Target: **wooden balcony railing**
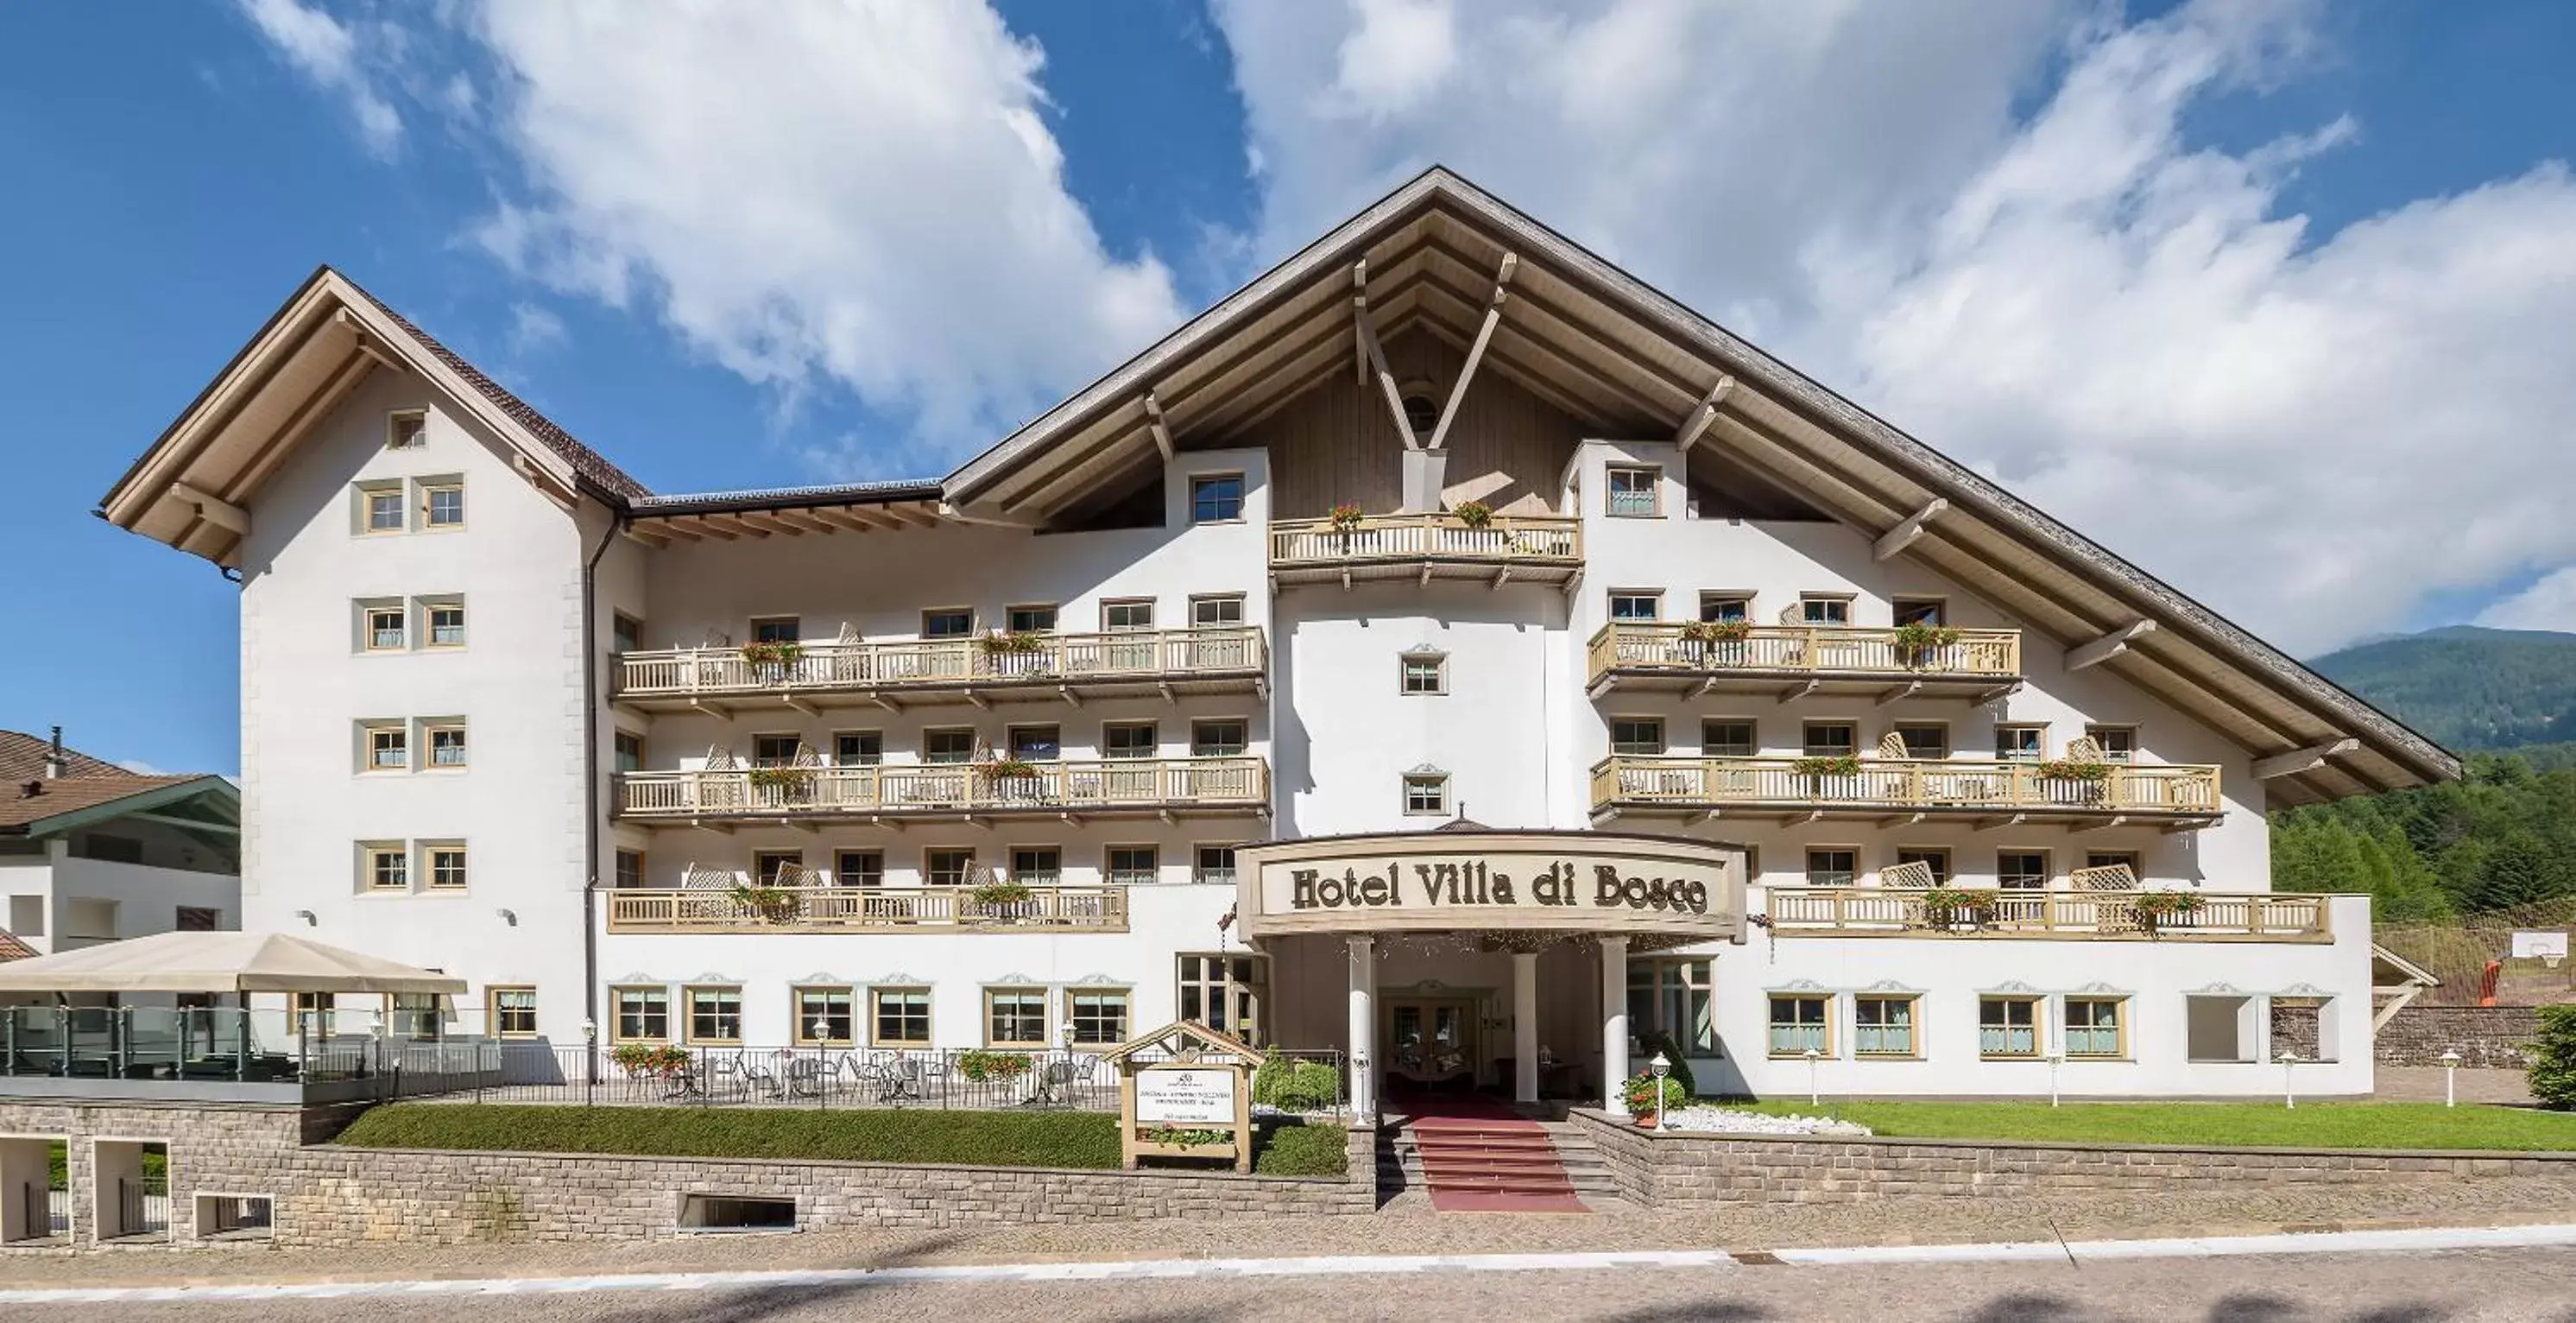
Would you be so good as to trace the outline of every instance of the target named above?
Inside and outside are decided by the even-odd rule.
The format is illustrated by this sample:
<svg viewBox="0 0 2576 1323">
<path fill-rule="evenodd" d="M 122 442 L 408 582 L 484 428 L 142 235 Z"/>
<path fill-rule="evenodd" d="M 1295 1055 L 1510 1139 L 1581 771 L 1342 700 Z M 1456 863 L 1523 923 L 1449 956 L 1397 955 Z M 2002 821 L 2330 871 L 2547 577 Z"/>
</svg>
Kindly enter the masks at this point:
<svg viewBox="0 0 2576 1323">
<path fill-rule="evenodd" d="M 1118 681 L 1141 683 L 1233 679 L 1255 684 L 1267 673 L 1267 655 L 1262 631 L 1251 626 L 1177 630 L 1016 636 L 1016 642 L 999 642 L 985 636 L 930 640 L 804 643 L 793 661 L 748 661 L 739 647 L 709 647 L 623 653 L 618 658 L 618 697 L 625 699 L 721 697 L 775 693 L 967 691 L 979 688 L 1091 686 Z"/>
<path fill-rule="evenodd" d="M 1504 576 L 1525 570 L 1538 579 L 1561 580 L 1582 562 L 1580 521 L 1566 517 L 1493 515 L 1482 527 L 1471 527 L 1452 512 L 1371 515 L 1354 528 L 1337 528 L 1330 519 L 1283 520 L 1272 523 L 1270 560 L 1273 572 L 1302 571 L 1313 577 L 1369 571 L 1364 577 L 1386 577 L 1418 570 L 1426 579 L 1444 571 Z"/>
<path fill-rule="evenodd" d="M 1769 679 L 1832 676 L 1878 681 L 1942 680 L 2008 683 L 2020 677 L 2020 632 L 2012 629 L 1959 629 L 1953 641 L 1909 645 L 1897 629 L 1847 626 L 1740 625 L 1741 637 L 1704 638 L 1708 627 L 1697 623 L 1619 623 L 1604 626 L 1589 641 L 1589 676 L 1596 685 L 1606 677 L 1663 674 L 1689 677 L 1742 675 Z"/>
<path fill-rule="evenodd" d="M 1941 893 L 1918 890 L 1771 888 L 1765 896 L 1770 929 L 1778 937 L 1988 937 L 2075 940 L 2129 940 L 2331 942 L 2329 896 L 2290 893 L 2223 895 L 2196 893 L 2203 908 L 2183 913 L 2154 913 L 2140 909 L 2141 892 L 2002 890 L 1970 893 L 1992 899 L 1991 909 L 1929 906 L 1925 897 L 1945 898 Z"/>
<path fill-rule="evenodd" d="M 2113 764 L 2101 780 L 2041 775 L 2042 763 L 1974 760 L 1861 759 L 1857 771 L 1813 770 L 1809 760 L 1791 757 L 1613 757 L 1592 768 L 1592 802 L 1596 813 L 1622 809 L 1720 810 L 1734 807 L 1792 813 L 1915 811 L 1984 815 L 2021 813 L 2078 817 L 2148 816 L 2214 820 L 2221 812 L 2220 769 L 2213 765 Z"/>
<path fill-rule="evenodd" d="M 852 931 L 1025 931 L 1029 928 L 1118 933 L 1128 930 L 1127 890 L 1118 886 L 1031 886 L 1024 900 L 978 900 L 972 887 L 823 887 L 666 890 L 615 890 L 608 892 L 608 931 L 718 933 Z"/>
<path fill-rule="evenodd" d="M 633 772 L 617 776 L 617 812 L 628 818 L 724 818 L 1081 813 L 1107 811 L 1266 811 L 1270 799 L 1266 763 L 1255 756 L 1034 763 L 1027 774 L 995 775 L 973 763 L 916 765 Z"/>
</svg>

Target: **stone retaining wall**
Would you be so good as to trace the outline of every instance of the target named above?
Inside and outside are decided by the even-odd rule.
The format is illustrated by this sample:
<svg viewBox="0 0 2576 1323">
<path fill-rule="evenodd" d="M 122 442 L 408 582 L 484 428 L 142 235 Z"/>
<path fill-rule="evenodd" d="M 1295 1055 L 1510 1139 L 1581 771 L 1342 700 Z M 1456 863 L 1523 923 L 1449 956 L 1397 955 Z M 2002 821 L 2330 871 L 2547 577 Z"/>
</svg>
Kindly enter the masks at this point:
<svg viewBox="0 0 2576 1323">
<path fill-rule="evenodd" d="M 2523 1069 L 2528 1065 L 2526 1049 L 2538 1034 L 2538 1008 L 2525 1006 L 2436 1006 L 2410 1005 L 2399 1010 L 2375 1036 L 2375 1064 L 2391 1066 L 2438 1066 L 2444 1051 L 2458 1050 L 2465 1068 Z"/>
<path fill-rule="evenodd" d="M 305 1142 L 338 1131 L 347 1119 L 290 1108 L 122 1105 L 96 1106 L 0 1101 L 0 1135 L 69 1137 L 76 1246 L 95 1244 L 86 1192 L 92 1188 L 90 1138 L 156 1141 L 169 1144 L 172 1242 L 193 1244 L 196 1192 L 272 1197 L 276 1243 L 324 1247 L 376 1242 L 427 1244 L 656 1238 L 675 1236 L 683 1193 L 794 1198 L 799 1228 L 1095 1221 L 1150 1218 L 1369 1213 L 1376 1208 L 1374 1133 L 1353 1129 L 1346 1178 L 1283 1178 L 1161 1168 L 1121 1171 L 372 1149 Z"/>
<path fill-rule="evenodd" d="M 1628 1200 L 1650 1207 L 1687 1209 L 1762 1203 L 1854 1202 L 1893 1195 L 2022 1195 L 2054 1191 L 2176 1188 L 2243 1191 L 2247 1185 L 2364 1184 L 2538 1175 L 2564 1178 L 2576 1198 L 2576 1154 L 2498 1154 L 2109 1146 L 2045 1143 L 1867 1138 L 1722 1136 L 1648 1132 L 1596 1112 L 1577 1111 L 1571 1117 L 1595 1143 Z"/>
</svg>

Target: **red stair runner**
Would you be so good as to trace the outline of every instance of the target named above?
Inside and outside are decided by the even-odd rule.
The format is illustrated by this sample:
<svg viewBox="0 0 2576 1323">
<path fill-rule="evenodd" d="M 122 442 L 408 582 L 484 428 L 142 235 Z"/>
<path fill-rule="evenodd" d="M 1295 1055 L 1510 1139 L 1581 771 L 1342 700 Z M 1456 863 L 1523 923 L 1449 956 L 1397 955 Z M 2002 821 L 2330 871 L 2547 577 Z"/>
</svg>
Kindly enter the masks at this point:
<svg viewBox="0 0 2576 1323">
<path fill-rule="evenodd" d="M 1409 1122 L 1432 1207 L 1440 1211 L 1586 1212 L 1543 1126 L 1496 1104 L 1479 1099 L 1444 1100 Z"/>
</svg>

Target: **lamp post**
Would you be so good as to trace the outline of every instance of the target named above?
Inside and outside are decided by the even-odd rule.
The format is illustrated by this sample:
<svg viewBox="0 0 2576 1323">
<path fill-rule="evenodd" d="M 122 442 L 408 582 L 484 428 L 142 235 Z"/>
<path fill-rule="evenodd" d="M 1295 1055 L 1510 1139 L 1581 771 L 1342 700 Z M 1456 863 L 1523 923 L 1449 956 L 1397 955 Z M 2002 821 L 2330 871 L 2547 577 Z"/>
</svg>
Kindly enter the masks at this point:
<svg viewBox="0 0 2576 1323">
<path fill-rule="evenodd" d="M 1809 1068 L 1811 1108 L 1820 1106 L 1820 1091 L 1818 1081 L 1818 1065 L 1821 1055 L 1817 1048 L 1810 1046 L 1804 1050 L 1803 1056 Z"/>
<path fill-rule="evenodd" d="M 2284 1085 L 2285 1109 L 2295 1109 L 2295 1094 L 2292 1068 L 2301 1060 L 2295 1052 L 2283 1052 L 2278 1059 L 2284 1070 Z"/>
<path fill-rule="evenodd" d="M 581 1026 L 585 1045 L 585 1107 L 593 1104 L 598 1072 L 597 1042 L 598 1027 L 595 1021 L 585 1020 Z"/>
<path fill-rule="evenodd" d="M 1665 1085 L 1672 1064 L 1663 1051 L 1658 1050 L 1648 1063 L 1649 1071 L 1655 1082 L 1656 1127 L 1659 1132 L 1668 1130 Z"/>
<path fill-rule="evenodd" d="M 2445 1107 L 2450 1108 L 2456 1106 L 2456 1072 L 2463 1059 L 2455 1047 L 2445 1051 L 2439 1059 L 2445 1070 Z"/>
<path fill-rule="evenodd" d="M 2047 1059 L 2050 1071 L 2051 1093 L 2051 1105 L 2054 1109 L 2060 1106 L 2060 1067 L 2064 1059 L 2063 1050 L 2049 1052 Z"/>
</svg>

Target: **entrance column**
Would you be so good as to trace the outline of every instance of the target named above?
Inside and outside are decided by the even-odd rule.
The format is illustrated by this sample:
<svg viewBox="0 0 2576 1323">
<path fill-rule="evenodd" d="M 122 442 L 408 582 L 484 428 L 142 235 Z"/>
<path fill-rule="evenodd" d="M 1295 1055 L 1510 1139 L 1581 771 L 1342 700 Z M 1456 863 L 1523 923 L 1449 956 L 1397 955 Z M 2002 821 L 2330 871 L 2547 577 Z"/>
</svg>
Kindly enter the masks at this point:
<svg viewBox="0 0 2576 1323">
<path fill-rule="evenodd" d="M 1377 1108 L 1375 1077 L 1377 1066 L 1374 1039 L 1375 1013 L 1373 1005 L 1374 975 L 1373 938 L 1366 936 L 1348 937 L 1348 1039 L 1351 1107 L 1355 1116 L 1364 1120 L 1375 1116 Z"/>
<path fill-rule="evenodd" d="M 1538 1101 L 1540 1089 L 1537 983 L 1537 952 L 1514 952 L 1512 956 L 1513 972 L 1513 1044 L 1514 1066 L 1513 1096 L 1517 1102 L 1532 1103 Z"/>
<path fill-rule="evenodd" d="M 1619 935 L 1599 937 L 1601 956 L 1603 1027 L 1602 1055 L 1605 1097 L 1604 1110 L 1613 1115 L 1627 1115 L 1623 1086 L 1629 1072 L 1627 1006 L 1627 936 Z"/>
</svg>

